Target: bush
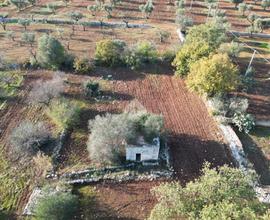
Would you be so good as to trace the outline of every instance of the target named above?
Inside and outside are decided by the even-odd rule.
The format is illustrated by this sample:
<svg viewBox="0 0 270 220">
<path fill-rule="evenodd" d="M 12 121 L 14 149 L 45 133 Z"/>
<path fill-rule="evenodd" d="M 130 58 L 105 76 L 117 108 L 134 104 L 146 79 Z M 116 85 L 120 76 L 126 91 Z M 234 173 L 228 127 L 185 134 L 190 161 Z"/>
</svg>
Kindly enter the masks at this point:
<svg viewBox="0 0 270 220">
<path fill-rule="evenodd" d="M 268 205 L 260 202 L 257 198 L 252 183 L 257 181 L 257 177 L 252 172 L 243 172 L 239 169 L 223 166 L 218 169 L 210 169 L 208 164 L 202 169 L 202 176 L 194 181 L 188 183 L 184 188 L 178 182 L 161 184 L 152 191 L 157 198 L 158 202 L 152 211 L 149 219 L 157 220 L 166 219 L 197 219 L 206 220 L 210 219 L 217 220 L 233 219 L 237 220 L 246 219 L 261 219 L 260 217 L 267 214 Z"/>
<path fill-rule="evenodd" d="M 121 159 L 124 155 L 124 151 L 125 143 L 136 140 L 138 135 L 142 135 L 146 141 L 151 142 L 153 141 L 153 138 L 160 136 L 163 128 L 163 118 L 160 116 L 147 113 L 143 112 L 137 113 L 127 113 L 112 115 L 107 113 L 104 117 L 98 116 L 93 120 L 89 120 L 89 128 L 91 131 L 87 145 L 91 160 L 97 163 L 105 165 L 112 165 L 120 163 Z"/>
<path fill-rule="evenodd" d="M 106 114 L 104 117 L 98 116 L 93 120 L 89 121 L 89 128 L 91 131 L 88 142 L 87 146 L 90 156 L 91 160 L 97 163 L 104 164 L 116 164 L 120 163 L 120 159 L 123 154 L 124 150 L 123 141 L 129 139 L 135 138 L 135 130 L 133 122 L 130 119 L 127 114 L 122 114 L 116 115 Z"/>
<path fill-rule="evenodd" d="M 39 38 L 38 42 L 37 59 L 38 63 L 43 67 L 46 68 L 55 69 L 59 69 L 62 65 L 64 62 L 66 57 L 65 52 L 65 50 L 61 43 L 55 38 L 52 36 L 45 34 L 43 36 Z"/>
<path fill-rule="evenodd" d="M 59 73 L 55 73 L 52 79 L 48 81 L 38 81 L 34 86 L 29 95 L 29 97 L 28 99 L 30 103 L 35 104 L 41 103 L 47 105 L 49 104 L 51 100 L 55 98 L 60 97 L 61 93 L 65 92 L 64 91 L 64 85 L 63 74 L 58 72 Z"/>
<path fill-rule="evenodd" d="M 74 216 L 79 206 L 79 202 L 77 196 L 73 195 L 69 193 L 57 192 L 57 193 L 50 195 L 46 195 L 38 201 L 37 208 L 36 206 L 35 213 L 35 219 L 38 220 L 70 220 L 74 219 Z"/>
<path fill-rule="evenodd" d="M 243 49 L 242 45 L 236 42 L 232 42 L 228 43 L 225 43 L 221 44 L 219 48 L 218 47 L 218 52 L 221 53 L 226 53 L 232 58 L 236 58 L 242 50 Z"/>
<path fill-rule="evenodd" d="M 189 29 L 188 34 L 186 38 L 186 43 L 190 44 L 198 42 L 204 42 L 209 45 L 211 52 L 219 47 L 221 43 L 225 43 L 227 39 L 226 34 L 226 30 L 223 26 L 218 24 L 218 23 L 213 22 L 209 22 L 204 24 L 194 26 Z"/>
<path fill-rule="evenodd" d="M 92 63 L 87 59 L 86 58 L 82 59 L 76 58 L 74 61 L 73 67 L 76 73 L 83 74 L 89 74 L 89 72 L 93 71 L 94 67 Z"/>
<path fill-rule="evenodd" d="M 238 128 L 240 132 L 245 131 L 243 132 L 248 133 L 254 128 L 255 124 L 255 121 L 253 116 L 249 114 L 244 113 L 236 112 L 233 117 L 232 120 L 233 125 L 234 125 Z"/>
<path fill-rule="evenodd" d="M 99 95 L 100 91 L 99 89 L 100 89 L 99 83 L 94 81 L 86 81 L 88 82 L 84 83 L 84 89 L 86 96 L 93 97 Z"/>
<path fill-rule="evenodd" d="M 178 52 L 172 64 L 176 69 L 175 74 L 175 75 L 180 76 L 187 76 L 190 71 L 190 66 L 194 63 L 196 62 L 203 57 L 207 56 L 211 53 L 210 47 L 208 44 L 202 41 L 196 41 L 198 42 L 186 43 L 182 47 Z"/>
<path fill-rule="evenodd" d="M 198 62 L 191 65 L 191 70 L 186 82 L 189 89 L 198 93 L 202 95 L 206 94 L 210 96 L 221 93 L 224 93 L 232 91 L 236 89 L 239 83 L 239 75 L 238 70 L 230 60 L 227 54 L 216 54 L 206 58 L 201 58 Z"/>
<path fill-rule="evenodd" d="M 95 59 L 98 65 L 103 65 L 112 67 L 113 66 L 117 66 L 122 64 L 122 55 L 124 51 L 126 45 L 123 41 L 115 40 L 102 40 L 98 42 L 97 42 L 96 46 L 95 55 Z"/>
<path fill-rule="evenodd" d="M 162 63 L 163 62 L 168 63 L 172 63 L 176 56 L 176 51 L 172 49 L 173 50 L 166 50 L 162 53 L 160 55 Z"/>
<path fill-rule="evenodd" d="M 158 53 L 154 45 L 149 42 L 145 41 L 141 42 L 138 43 L 131 48 L 126 51 L 125 59 L 125 63 L 132 69 L 136 69 L 141 67 L 143 64 L 147 63 L 151 63 L 155 62 L 158 58 Z"/>
<path fill-rule="evenodd" d="M 79 121 L 80 118 L 81 108 L 82 107 L 77 104 L 63 99 L 61 100 L 55 100 L 51 103 L 48 112 L 47 110 L 47 114 L 60 129 L 68 129 L 73 127 L 77 125 Z"/>
<path fill-rule="evenodd" d="M 150 143 L 153 141 L 153 138 L 160 137 L 164 127 L 164 120 L 162 116 L 161 115 L 157 115 L 144 112 L 137 112 L 139 113 L 131 114 L 130 115 L 131 120 L 135 123 L 135 124 L 137 132 L 144 136 L 145 140 Z"/>
<path fill-rule="evenodd" d="M 64 70 L 68 71 L 73 70 L 74 70 L 74 64 L 75 56 L 72 54 L 66 54 L 65 57 L 65 59 L 61 66 L 61 70 L 65 71 Z"/>
<path fill-rule="evenodd" d="M 248 92 L 254 88 L 254 85 L 256 82 L 254 78 L 255 71 L 253 67 L 249 67 L 246 72 L 241 78 L 241 85 L 242 89 L 244 92 Z"/>
<path fill-rule="evenodd" d="M 34 123 L 33 123 L 29 121 L 22 121 L 12 132 L 10 138 L 10 142 L 13 150 L 20 156 L 32 156 L 44 147 L 46 143 L 48 143 L 51 139 L 51 135 L 50 133 L 42 122 Z"/>
</svg>

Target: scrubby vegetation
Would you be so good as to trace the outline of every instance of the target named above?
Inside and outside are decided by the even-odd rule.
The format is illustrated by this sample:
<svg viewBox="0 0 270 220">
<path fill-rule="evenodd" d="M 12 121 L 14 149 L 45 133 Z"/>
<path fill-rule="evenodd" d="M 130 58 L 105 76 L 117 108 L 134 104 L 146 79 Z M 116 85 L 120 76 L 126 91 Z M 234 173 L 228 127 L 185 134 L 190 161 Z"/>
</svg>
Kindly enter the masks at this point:
<svg viewBox="0 0 270 220">
<path fill-rule="evenodd" d="M 197 63 L 192 63 L 190 73 L 187 78 L 187 84 L 190 89 L 199 93 L 200 94 L 206 94 L 210 96 L 221 93 L 224 93 L 232 91 L 236 89 L 239 83 L 239 74 L 237 68 L 231 62 L 229 58 L 226 54 L 216 54 L 210 57 L 200 59 Z"/>
<path fill-rule="evenodd" d="M 14 71 L 8 72 L 10 71 L 0 71 L 0 110 L 4 108 L 8 99 L 13 97 L 16 96 L 17 92 L 23 81 L 23 77 L 20 72 Z M 1 70 L 1 66 L 0 68 Z"/>
<path fill-rule="evenodd" d="M 97 64 L 101 65 L 112 66 L 116 66 L 121 64 L 122 62 L 122 55 L 124 51 L 125 45 L 125 43 L 121 41 L 113 40 L 102 40 L 96 44 L 95 59 L 97 63 Z"/>
<path fill-rule="evenodd" d="M 227 166 L 220 167 L 219 169 L 210 169 L 206 164 L 202 171 L 202 176 L 193 182 L 189 182 L 184 188 L 178 182 L 163 184 L 153 190 L 154 195 L 158 198 L 158 203 L 154 208 L 151 213 L 150 219 L 175 219 L 179 218 L 198 219 L 227 219 L 231 218 L 236 219 L 267 219 L 269 216 L 268 206 L 258 201 L 255 191 L 252 184 L 256 179 L 255 173 L 244 173 L 240 170 L 235 168 L 231 168 Z"/>
<path fill-rule="evenodd" d="M 65 50 L 61 43 L 56 39 L 53 37 L 49 35 L 45 34 L 38 40 L 37 59 L 37 61 L 42 67 L 54 69 L 60 69 L 61 65 L 64 63 L 66 55 L 65 54 Z"/>
<path fill-rule="evenodd" d="M 56 100 L 52 102 L 51 103 L 48 110 L 47 109 L 47 114 L 52 120 L 59 128 L 60 129 L 67 129 L 72 128 L 78 124 L 79 122 L 81 109 L 82 107 L 78 104 L 75 102 L 73 102 L 63 99 L 59 100 Z"/>
<path fill-rule="evenodd" d="M 45 220 L 49 219 L 54 220 L 70 220 L 74 219 L 74 217 L 79 206 L 79 202 L 77 197 L 76 196 L 69 193 L 61 192 L 56 192 L 45 197 L 40 200 L 37 207 L 35 211 L 35 219 L 40 220 Z"/>
<path fill-rule="evenodd" d="M 52 79 L 48 81 L 38 81 L 34 86 L 29 95 L 29 99 L 28 97 L 30 103 L 35 104 L 41 103 L 42 104 L 49 105 L 50 101 L 53 99 L 60 97 L 61 93 L 65 92 L 64 91 L 64 82 L 63 78 L 64 78 L 63 74 L 59 72 L 58 72 L 54 74 Z"/>
<path fill-rule="evenodd" d="M 207 114 L 202 98 L 212 105 L 212 114 L 218 122 L 231 125 L 241 132 L 250 133 L 255 126 L 254 109 L 266 118 L 267 110 L 258 108 L 263 104 L 268 105 L 268 77 L 261 76 L 269 70 L 261 66 L 263 62 L 269 63 L 269 40 L 258 41 L 251 38 L 254 33 L 269 32 L 270 20 L 267 16 L 270 6 L 270 0 L 247 2 L 240 0 L 231 0 L 227 3 L 210 0 L 195 3 L 182 0 L 157 1 L 149 0 L 140 1 L 102 0 L 83 2 L 66 0 L 45 2 L 34 0 L 0 0 L 1 51 L 0 60 L 0 219 L 9 219 L 8 213 L 20 215 L 32 189 L 37 186 L 52 185 L 68 179 L 62 178 L 63 173 L 85 169 L 77 176 L 98 178 L 106 175 L 108 186 L 96 186 L 106 188 L 105 196 L 111 196 L 110 181 L 123 179 L 113 177 L 122 175 L 128 178 L 137 172 L 144 172 L 142 164 L 138 163 L 134 171 L 128 170 L 111 173 L 110 166 L 126 167 L 125 158 L 125 146 L 141 140 L 151 144 L 156 136 L 161 138 L 162 151 L 158 157 L 164 157 L 168 150 L 167 166 L 172 165 L 175 177 L 182 181 L 198 178 L 183 187 L 179 182 L 164 183 L 152 190 L 158 201 L 149 219 L 269 219 L 269 206 L 258 201 L 254 188 L 258 181 L 256 175 L 226 166 L 212 169 L 206 164 L 202 171 L 202 175 L 198 177 L 198 172 L 204 160 L 217 161 L 213 166 L 232 162 L 228 147 L 223 144 L 221 131 Z M 75 187 L 62 193 L 60 185 L 56 193 L 47 192 L 45 197 L 39 201 L 32 219 L 87 219 L 97 218 L 92 207 L 94 194 L 99 190 Z M 120 207 L 103 206 L 117 212 L 112 218 L 133 219 L 135 214 L 137 219 L 145 219 L 139 212 L 149 213 L 149 203 L 153 204 L 153 198 L 144 198 L 141 204 L 132 205 L 121 195 L 124 202 Z M 122 191 L 138 198 L 137 192 L 148 194 L 149 189 L 135 187 Z M 153 180 L 151 187 L 163 164 L 149 166 L 149 170 L 158 169 L 157 173 L 147 179 Z M 132 100 L 138 105 L 136 111 L 123 111 Z M 119 215 L 127 208 L 141 211 L 130 211 L 132 217 Z M 164 139 L 165 121 L 170 134 Z M 165 119 L 160 115 L 148 113 L 145 108 L 164 115 Z M 251 149 L 248 155 L 252 157 L 256 152 Z M 117 190 L 118 184 L 113 183 L 113 190 Z M 257 72 L 252 67 L 256 65 L 260 65 Z M 262 97 L 257 96 L 261 91 L 265 92 Z M 240 29 L 248 33 L 237 33 Z M 229 7 L 231 2 L 235 8 Z M 79 198 L 71 193 L 79 194 Z M 268 168 L 268 163 L 262 165 Z"/>
<path fill-rule="evenodd" d="M 50 133 L 46 127 L 42 122 L 37 123 L 33 123 L 28 121 L 24 121 L 19 124 L 17 128 L 14 129 L 10 137 L 10 141 L 15 155 L 16 154 L 19 156 L 31 156 L 38 152 L 40 150 L 42 150 L 51 139 L 51 137 Z"/>
</svg>

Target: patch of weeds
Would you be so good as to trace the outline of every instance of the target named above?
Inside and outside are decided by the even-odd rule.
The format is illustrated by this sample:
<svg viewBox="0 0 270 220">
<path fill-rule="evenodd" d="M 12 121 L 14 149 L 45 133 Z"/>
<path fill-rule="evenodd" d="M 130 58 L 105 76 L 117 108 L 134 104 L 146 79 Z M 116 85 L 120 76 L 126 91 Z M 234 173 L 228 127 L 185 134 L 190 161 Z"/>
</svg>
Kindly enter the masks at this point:
<svg viewBox="0 0 270 220">
<path fill-rule="evenodd" d="M 21 72 L 0 71 L 0 110 L 3 110 L 7 105 L 7 100 L 17 95 L 19 87 L 20 87 L 23 81 L 23 76 L 19 73 Z"/>
<path fill-rule="evenodd" d="M 30 178 L 30 174 L 31 174 L 30 170 L 23 170 L 12 168 L 10 161 L 4 156 L 4 152 L 0 145 L 0 199 L 0 210 L 2 209 L 8 212 L 12 212 L 13 211 L 17 208 L 19 200 L 23 193 L 29 185 Z"/>
<path fill-rule="evenodd" d="M 95 219 L 96 194 L 96 190 L 95 187 L 89 186 L 85 186 L 80 188 L 75 189 L 76 193 L 79 197 L 80 207 L 80 216 L 83 216 L 82 219 Z"/>
</svg>

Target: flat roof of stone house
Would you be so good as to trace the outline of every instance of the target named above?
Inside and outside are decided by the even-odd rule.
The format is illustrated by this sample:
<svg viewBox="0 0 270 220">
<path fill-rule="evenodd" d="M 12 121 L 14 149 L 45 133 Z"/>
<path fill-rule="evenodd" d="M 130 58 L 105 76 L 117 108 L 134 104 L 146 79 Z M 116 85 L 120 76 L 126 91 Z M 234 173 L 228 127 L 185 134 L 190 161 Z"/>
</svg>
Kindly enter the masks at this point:
<svg viewBox="0 0 270 220">
<path fill-rule="evenodd" d="M 159 137 L 154 138 L 152 143 L 147 143 L 144 138 L 143 136 L 139 136 L 133 143 L 127 143 L 126 147 L 128 148 L 129 147 L 160 147 Z"/>
</svg>

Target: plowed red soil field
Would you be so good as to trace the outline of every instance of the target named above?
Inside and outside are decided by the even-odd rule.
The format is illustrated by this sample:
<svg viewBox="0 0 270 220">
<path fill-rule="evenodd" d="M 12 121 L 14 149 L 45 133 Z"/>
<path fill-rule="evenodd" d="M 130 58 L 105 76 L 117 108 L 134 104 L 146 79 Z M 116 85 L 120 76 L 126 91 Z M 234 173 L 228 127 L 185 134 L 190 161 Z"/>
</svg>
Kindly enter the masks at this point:
<svg viewBox="0 0 270 220">
<path fill-rule="evenodd" d="M 135 72 L 124 69 L 98 69 L 93 77 L 73 75 L 69 74 L 70 86 L 67 95 L 78 100 L 83 100 L 83 96 L 81 90 L 81 83 L 88 79 L 99 79 L 101 75 L 113 74 L 113 81 L 107 81 L 109 89 L 107 93 L 114 99 L 112 101 L 104 102 L 89 103 L 89 107 L 82 116 L 81 124 L 79 130 L 82 132 L 80 136 L 75 138 L 77 130 L 73 132 L 63 152 L 63 166 L 75 166 L 81 163 L 88 167 L 91 165 L 86 148 L 87 137 L 89 132 L 87 128 L 88 120 L 93 118 L 98 114 L 104 114 L 107 112 L 121 112 L 134 100 L 144 106 L 148 111 L 163 115 L 165 119 L 165 124 L 168 134 L 168 144 L 171 150 L 172 160 L 175 171 L 175 176 L 183 183 L 197 176 L 204 161 L 209 161 L 215 166 L 230 162 L 229 161 L 226 148 L 213 119 L 208 114 L 206 107 L 200 98 L 196 95 L 191 93 L 187 90 L 183 81 L 171 75 L 171 69 L 154 66 L 143 72 Z M 111 206 L 113 211 L 119 217 L 125 219 L 144 219 L 150 212 L 155 202 L 150 192 L 150 188 L 159 183 L 155 182 L 149 183 L 130 183 L 119 188 L 114 185 L 98 185 L 97 189 L 99 193 L 101 205 Z M 43 120 L 47 120 L 41 109 L 33 109 L 27 103 L 27 95 L 34 83 L 41 78 L 45 79 L 49 77 L 50 73 L 43 71 L 37 71 L 27 76 L 23 89 L 18 99 L 10 103 L 6 111 L 1 113 L 1 120 L 0 124 L 2 132 L 1 137 L 1 144 L 8 148 L 8 137 L 13 128 L 17 126 L 22 120 L 27 119 L 34 121 Z M 29 189 L 25 191 L 19 205 L 20 210 L 24 205 L 29 195 Z M 120 189 L 124 190 L 120 196 L 117 196 Z M 73 161 L 71 165 L 69 161 Z"/>
<path fill-rule="evenodd" d="M 63 163 L 65 163 L 65 157 L 69 157 L 70 154 L 75 155 L 79 153 L 83 157 L 87 157 L 86 144 L 87 137 L 83 133 L 87 133 L 87 121 L 94 118 L 98 114 L 103 114 L 106 112 L 122 112 L 134 99 L 142 105 L 149 111 L 158 114 L 162 114 L 165 119 L 165 124 L 168 134 L 168 143 L 171 149 L 173 164 L 176 174 L 180 179 L 185 180 L 190 179 L 197 175 L 202 165 L 205 160 L 209 161 L 215 165 L 219 165 L 228 162 L 227 152 L 222 138 L 214 121 L 208 113 L 206 107 L 201 99 L 196 95 L 188 91 L 183 80 L 173 77 L 169 69 L 157 69 L 157 72 L 163 72 L 162 74 L 140 73 L 131 72 L 121 69 L 113 70 L 100 70 L 98 74 L 112 74 L 114 79 L 110 84 L 112 92 L 113 101 L 109 102 L 92 104 L 89 112 L 85 115 L 81 129 L 84 130 L 80 139 L 85 141 L 83 142 L 74 141 L 74 138 L 68 143 L 67 150 L 64 154 Z M 85 79 L 72 76 L 73 80 L 80 85 Z M 75 91 L 73 95 L 78 98 Z M 78 148 L 73 146 L 77 144 Z M 84 158 L 82 162 L 86 162 Z"/>
</svg>

